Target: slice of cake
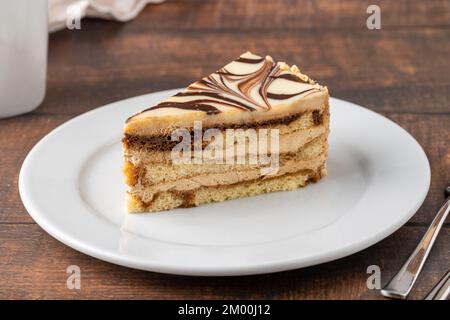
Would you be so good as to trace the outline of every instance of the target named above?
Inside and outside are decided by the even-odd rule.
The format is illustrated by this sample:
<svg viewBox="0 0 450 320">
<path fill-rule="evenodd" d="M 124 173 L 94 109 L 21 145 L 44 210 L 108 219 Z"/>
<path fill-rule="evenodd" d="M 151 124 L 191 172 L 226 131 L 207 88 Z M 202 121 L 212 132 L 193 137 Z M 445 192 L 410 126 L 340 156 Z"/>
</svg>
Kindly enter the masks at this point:
<svg viewBox="0 0 450 320">
<path fill-rule="evenodd" d="M 276 63 L 268 56 L 264 58 L 247 52 L 234 61 L 208 76 L 194 83 L 170 98 L 127 119 L 123 141 L 125 163 L 123 169 L 127 186 L 127 208 L 129 212 L 161 211 L 181 207 L 192 207 L 202 204 L 239 198 L 270 192 L 296 189 L 318 180 L 326 174 L 329 125 L 328 90 L 300 72 L 295 65 L 291 67 L 284 63 Z"/>
</svg>

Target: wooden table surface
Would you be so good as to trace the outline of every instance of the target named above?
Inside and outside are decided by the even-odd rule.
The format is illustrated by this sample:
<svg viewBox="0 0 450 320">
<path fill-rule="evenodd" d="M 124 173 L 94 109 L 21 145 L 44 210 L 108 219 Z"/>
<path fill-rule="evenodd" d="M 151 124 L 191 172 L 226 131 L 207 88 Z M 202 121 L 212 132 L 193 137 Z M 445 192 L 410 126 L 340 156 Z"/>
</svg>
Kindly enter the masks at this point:
<svg viewBox="0 0 450 320">
<path fill-rule="evenodd" d="M 126 24 L 90 19 L 81 21 L 81 30 L 63 30 L 50 35 L 49 48 L 47 94 L 41 106 L 32 113 L 0 121 L 0 298 L 15 299 L 66 298 L 223 299 L 381 299 L 378 290 L 369 290 L 366 285 L 368 265 L 379 265 L 382 272 L 382 284 L 386 282 L 403 263 L 427 228 L 444 198 L 443 190 L 450 176 L 450 1 L 438 0 L 358 1 L 308 0 L 230 0 L 212 1 L 190 0 L 170 0 L 160 5 L 150 5 L 134 20 Z M 117 266 L 89 257 L 62 244 L 47 234 L 32 220 L 21 203 L 17 186 L 20 167 L 26 155 L 36 142 L 60 124 L 82 113 L 107 103 L 141 94 L 184 86 L 196 79 L 213 71 L 246 50 L 261 54 L 270 54 L 278 60 L 297 63 L 308 74 L 328 86 L 333 96 L 363 105 L 392 119 L 412 134 L 423 147 L 429 159 L 432 172 L 431 188 L 423 205 L 414 217 L 398 231 L 372 247 L 346 258 L 309 268 L 267 275 L 239 277 L 182 277 L 139 271 Z M 411 297 L 421 299 L 450 266 L 450 224 L 446 222 Z M 373 3 L 380 5 L 382 21 L 381 30 L 369 30 L 366 26 L 366 8 Z M 81 290 L 66 289 L 66 268 L 70 265 L 80 265 L 82 278 Z"/>
</svg>

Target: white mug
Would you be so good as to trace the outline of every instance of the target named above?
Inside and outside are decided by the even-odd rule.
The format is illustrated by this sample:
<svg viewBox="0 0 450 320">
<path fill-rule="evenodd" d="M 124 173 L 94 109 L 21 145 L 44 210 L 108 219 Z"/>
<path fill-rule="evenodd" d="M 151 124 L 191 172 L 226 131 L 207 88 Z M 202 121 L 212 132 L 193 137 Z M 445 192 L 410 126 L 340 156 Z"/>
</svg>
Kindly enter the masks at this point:
<svg viewBox="0 0 450 320">
<path fill-rule="evenodd" d="M 28 112 L 39 106 L 45 96 L 47 61 L 47 51 L 48 39 L 47 0 L 2 0 L 0 6 L 0 118 L 8 117 Z"/>
</svg>

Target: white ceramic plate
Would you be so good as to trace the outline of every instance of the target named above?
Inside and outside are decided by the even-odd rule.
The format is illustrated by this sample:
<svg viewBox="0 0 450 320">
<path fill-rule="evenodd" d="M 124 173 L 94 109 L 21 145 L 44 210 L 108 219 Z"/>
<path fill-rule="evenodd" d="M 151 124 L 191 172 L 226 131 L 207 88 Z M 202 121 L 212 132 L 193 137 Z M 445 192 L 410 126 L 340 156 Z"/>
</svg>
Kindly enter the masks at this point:
<svg viewBox="0 0 450 320">
<path fill-rule="evenodd" d="M 430 180 L 430 170 L 427 158 L 419 144 L 403 129 L 391 121 L 371 111 L 346 101 L 331 99 L 331 126 L 328 176 L 317 183 L 295 191 L 277 193 L 161 213 L 143 214 L 126 214 L 124 207 L 124 186 L 121 172 L 122 158 L 121 139 L 124 120 L 130 115 L 175 93 L 178 90 L 170 90 L 119 101 L 79 116 L 57 128 L 40 141 L 29 154 L 23 164 L 19 181 L 20 194 L 26 208 L 34 220 L 53 237 L 75 249 L 97 258 L 117 264 L 144 270 L 187 275 L 237 275 L 267 273 L 304 267 L 340 258 L 364 249 L 389 235 L 410 219 L 422 203 L 428 191 Z"/>
</svg>

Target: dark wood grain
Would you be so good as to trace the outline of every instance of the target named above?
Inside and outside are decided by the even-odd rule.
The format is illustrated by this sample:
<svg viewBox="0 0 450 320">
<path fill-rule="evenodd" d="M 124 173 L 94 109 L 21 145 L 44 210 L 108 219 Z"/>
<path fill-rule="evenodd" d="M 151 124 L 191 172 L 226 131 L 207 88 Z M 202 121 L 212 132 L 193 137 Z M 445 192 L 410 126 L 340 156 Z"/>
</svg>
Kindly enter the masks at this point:
<svg viewBox="0 0 450 320">
<path fill-rule="evenodd" d="M 0 298 L 14 299 L 19 298 L 133 298 L 156 299 L 176 298 L 247 299 L 381 299 L 379 292 L 366 287 L 366 268 L 373 264 L 381 266 L 383 283 L 392 276 L 412 250 L 444 199 L 443 189 L 450 177 L 450 66 L 448 59 L 450 48 L 450 1 L 438 0 L 359 1 L 307 0 L 216 0 L 171 0 L 162 4 L 149 6 L 134 20 L 125 24 L 94 19 L 82 20 L 82 30 L 63 30 L 50 35 L 47 92 L 45 100 L 39 108 L 29 114 L 0 121 L 0 284 Z M 305 269 L 260 276 L 223 278 L 171 276 L 128 269 L 97 260 L 75 251 L 53 239 L 34 223 L 20 201 L 17 184 L 20 167 L 26 155 L 35 143 L 60 124 L 84 112 L 113 101 L 154 91 L 181 87 L 210 72 L 246 50 L 272 55 L 277 59 L 298 64 L 304 71 L 329 87 L 333 96 L 359 103 L 390 118 L 411 133 L 423 147 L 430 161 L 432 176 L 430 191 L 422 207 L 406 225 L 385 240 L 361 252 L 340 260 Z M 450 226 L 447 221 L 412 296 L 413 300 L 422 298 L 449 266 L 450 248 L 449 244 Z M 376 3 L 382 8 L 382 30 L 370 31 L 365 26 L 367 5 Z M 74 291 L 66 288 L 66 267 L 73 264 L 80 265 L 82 272 L 82 290 Z"/>
<path fill-rule="evenodd" d="M 201 0 L 185 0 L 183 1 L 171 1 L 144 12 L 141 17 L 146 20 L 146 24 L 134 24 L 134 29 L 145 33 L 149 29 L 161 31 L 196 31 L 213 30 L 219 32 L 240 32 L 249 30 L 254 31 L 284 32 L 288 30 L 299 31 L 314 31 L 326 29 L 365 29 L 366 9 L 370 4 L 377 4 L 382 8 L 383 16 L 383 28 L 390 29 L 409 28 L 446 27 L 450 25 L 450 14 L 447 0 L 432 0 L 422 1 L 400 0 L 393 1 L 389 0 L 376 1 L 366 0 L 324 0 L 320 1 L 290 0 L 279 1 L 267 0 L 248 1 L 234 0 L 205 1 Z"/>
<path fill-rule="evenodd" d="M 442 71 L 442 67 L 448 64 L 448 54 L 450 46 L 447 29 L 375 31 L 363 30 L 350 31 L 342 30 L 330 31 L 267 33 L 256 32 L 228 33 L 217 33 L 208 31 L 175 33 L 149 30 L 145 33 L 132 33 L 130 25 L 139 22 L 137 20 L 125 25 L 111 25 L 120 29 L 120 36 L 103 36 L 100 32 L 102 25 L 92 26 L 87 21 L 85 27 L 89 32 L 59 32 L 50 38 L 55 40 L 50 43 L 49 87 L 54 88 L 49 93 L 44 104 L 37 112 L 77 114 L 109 102 L 147 92 L 184 86 L 248 50 L 262 54 L 270 52 L 277 60 L 294 61 L 307 73 L 312 75 L 319 81 L 328 85 L 333 96 L 356 100 L 367 105 L 377 111 L 394 112 L 449 112 L 448 91 L 450 84 L 450 74 Z M 94 87 L 96 97 L 92 97 Z"/>
</svg>

